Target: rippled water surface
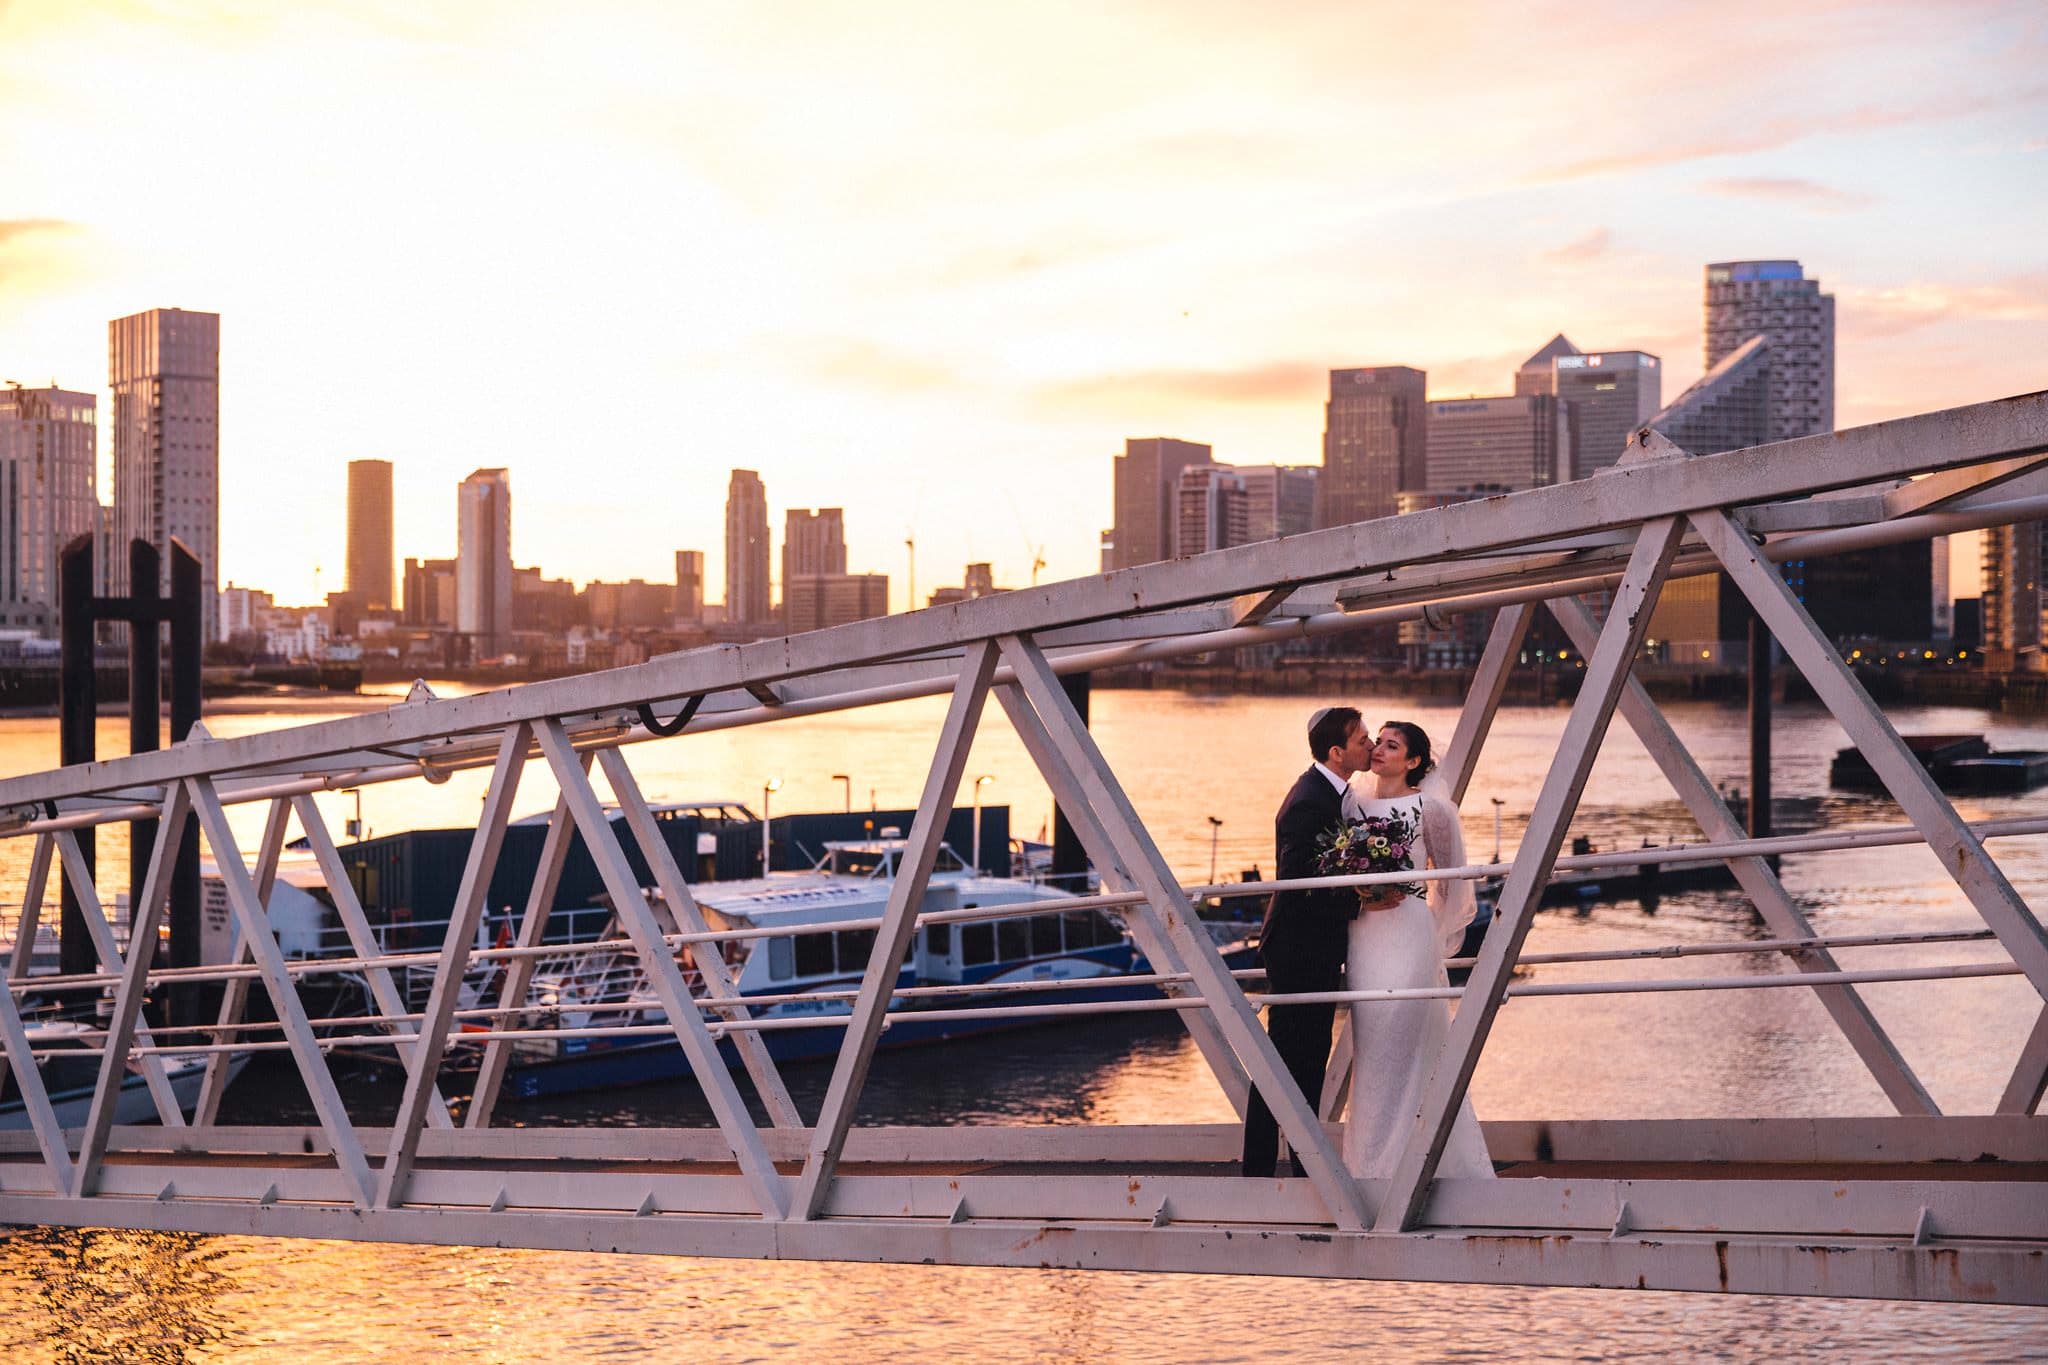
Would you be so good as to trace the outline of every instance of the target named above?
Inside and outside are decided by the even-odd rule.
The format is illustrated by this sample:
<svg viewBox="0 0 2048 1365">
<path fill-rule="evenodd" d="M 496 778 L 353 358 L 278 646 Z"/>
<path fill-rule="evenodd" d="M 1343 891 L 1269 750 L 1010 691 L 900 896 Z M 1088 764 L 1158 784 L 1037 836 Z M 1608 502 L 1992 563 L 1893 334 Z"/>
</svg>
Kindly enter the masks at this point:
<svg viewBox="0 0 2048 1365">
<path fill-rule="evenodd" d="M 1649 1356 L 2006 1360 L 2048 1353 L 2048 1312 L 1921 1305 L 1220 1277 L 743 1262 L 88 1232 L 32 1231 L 0 1236 L 0 1360 L 530 1361 L 939 1356 L 993 1360 L 1431 1358 L 1616 1359 Z M 1474 1082 L 1475 1104 L 1489 1118 L 1887 1113 L 1879 1092 L 1806 991 L 1519 1000 L 1504 1010 Z M 1169 1122 L 1226 1120 L 1229 1108 L 1174 1024 L 1126 1018 L 880 1057 L 861 1110 L 865 1122 Z M 1102 745 L 1169 860 L 1190 880 L 1208 875 L 1211 815 L 1220 818 L 1219 871 L 1271 867 L 1271 808 L 1305 761 L 1298 736 L 1311 700 L 1097 692 L 1093 720 Z M 764 781 L 780 776 L 777 811 L 838 809 L 847 772 L 858 804 L 913 805 L 943 704 L 923 702 L 638 747 L 631 757 L 652 797 L 759 799 Z M 1946 1110 L 1988 1110 L 2038 1006 L 2020 979 L 1869 986 L 1867 998 Z M 1788 857 L 1783 877 L 1824 933 L 1977 927 L 1976 916 L 1924 849 Z M 1744 905 L 1718 891 L 1542 914 L 1530 936 L 1532 952 L 1756 936 Z M 1466 830 L 1475 857 L 1491 853 L 1495 797 L 1510 852 L 1563 724 L 1563 709 L 1505 710 L 1467 797 Z M 1698 833 L 1633 738 L 1618 731 L 1603 750 L 1574 830 L 1608 847 Z M 1823 712 L 1781 707 L 1775 776 L 1782 825 L 1895 821 L 1889 802 L 1828 792 L 1826 762 L 1844 738 Z M 503 1123 L 706 1122 L 696 1098 L 652 1087 L 500 1108 Z M 1034 834 L 1050 806 L 1020 747 L 992 707 L 966 771 L 995 776 L 986 799 L 1011 805 L 1014 830 Z M 362 802 L 372 832 L 465 822 L 475 813 L 483 779 L 462 774 L 444 786 L 372 787 Z M 1717 782 L 1744 783 L 1746 732 L 1737 711 L 1675 705 L 1672 717 Z M 1898 711 L 1901 730 L 1984 732 L 2001 747 L 2048 747 L 2048 725 L 1968 710 Z M 54 721 L 0 721 L 0 773 L 48 766 L 56 751 Z M 1957 944 L 1842 952 L 1851 966 L 1995 960 L 1996 946 Z M 2042 840 L 2003 840 L 1992 851 L 2031 903 L 2048 887 Z M 1367 706 L 1369 719 L 1409 718 L 1446 737 L 1452 711 L 1395 701 Z M 314 718 L 308 711 L 209 717 L 215 734 L 240 734 Z M 25 848 L 0 843 L 0 903 L 17 902 Z M 2041 811 L 2039 796 L 1964 802 L 1972 819 Z M 827 1077 L 814 1066 L 788 1076 L 801 1106 L 814 1108 Z M 389 1085 L 356 1084 L 350 1095 L 361 1119 L 389 1105 Z M 529 771 L 517 805 L 522 814 L 552 800 L 544 774 Z M 1696 975 L 1697 960 L 1629 967 L 1629 976 Z M 1749 959 L 1716 958 L 1714 975 L 1774 971 Z M 122 834 L 101 837 L 102 867 L 123 865 Z M 124 725 L 103 727 L 102 753 L 121 751 Z M 238 812 L 240 835 L 253 841 L 260 815 Z M 348 799 L 321 798 L 337 828 Z M 228 1103 L 258 1113 L 261 1100 L 245 1092 Z"/>
</svg>

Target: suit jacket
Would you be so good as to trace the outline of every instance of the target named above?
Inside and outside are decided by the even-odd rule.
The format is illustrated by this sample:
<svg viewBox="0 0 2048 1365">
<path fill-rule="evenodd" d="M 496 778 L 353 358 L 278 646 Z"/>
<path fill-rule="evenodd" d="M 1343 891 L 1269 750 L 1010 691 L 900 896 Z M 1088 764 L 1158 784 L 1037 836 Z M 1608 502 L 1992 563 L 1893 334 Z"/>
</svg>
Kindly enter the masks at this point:
<svg viewBox="0 0 2048 1365">
<path fill-rule="evenodd" d="M 1357 896 L 1349 887 L 1275 892 L 1269 902 L 1261 937 L 1260 956 L 1276 989 L 1340 989 L 1346 954 L 1349 924 L 1357 909 Z M 1327 776 L 1313 765 L 1295 783 L 1276 814 L 1276 877 L 1283 880 L 1318 876 L 1317 856 L 1325 836 L 1336 828 L 1343 818 L 1342 798 Z"/>
</svg>

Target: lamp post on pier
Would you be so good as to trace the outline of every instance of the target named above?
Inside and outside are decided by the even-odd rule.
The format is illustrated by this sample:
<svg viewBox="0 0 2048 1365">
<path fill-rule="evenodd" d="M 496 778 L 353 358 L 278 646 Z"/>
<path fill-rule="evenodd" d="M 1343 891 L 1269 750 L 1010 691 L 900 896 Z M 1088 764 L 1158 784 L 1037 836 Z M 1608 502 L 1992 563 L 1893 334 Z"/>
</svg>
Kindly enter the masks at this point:
<svg viewBox="0 0 2048 1365">
<path fill-rule="evenodd" d="M 1209 868 L 1209 882 L 1212 886 L 1216 884 L 1218 839 L 1223 821 L 1219 818 L 1212 815 L 1207 817 L 1211 830 L 1211 856 Z"/>
<path fill-rule="evenodd" d="M 1501 843 L 1502 809 L 1504 805 L 1504 800 L 1500 798 L 1492 798 L 1491 802 L 1494 809 L 1494 845 L 1492 857 L 1493 863 L 1497 864 L 1501 861 L 1502 851 Z"/>
<path fill-rule="evenodd" d="M 833 774 L 831 779 L 842 783 L 843 788 L 844 808 L 844 813 L 851 813 L 851 782 L 850 775 L 844 774 Z"/>
<path fill-rule="evenodd" d="M 762 873 L 765 878 L 772 870 L 771 852 L 772 848 L 770 803 L 772 794 L 781 788 L 783 780 L 779 777 L 770 777 L 766 781 L 762 790 L 763 800 L 762 823 Z"/>
<path fill-rule="evenodd" d="M 982 787 L 996 780 L 993 775 L 984 774 L 976 777 L 973 786 L 973 810 L 972 863 L 977 876 L 981 871 L 982 797 Z"/>
</svg>

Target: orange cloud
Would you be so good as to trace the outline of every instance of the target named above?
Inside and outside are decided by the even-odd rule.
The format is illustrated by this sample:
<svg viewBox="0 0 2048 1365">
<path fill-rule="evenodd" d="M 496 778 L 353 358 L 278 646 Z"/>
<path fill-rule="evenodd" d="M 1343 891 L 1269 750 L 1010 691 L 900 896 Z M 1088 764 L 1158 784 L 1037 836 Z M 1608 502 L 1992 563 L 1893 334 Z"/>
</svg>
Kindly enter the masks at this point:
<svg viewBox="0 0 2048 1365">
<path fill-rule="evenodd" d="M 1302 361 L 1285 361 L 1233 369 L 1162 369 L 1134 371 L 1061 381 L 1041 388 L 1041 393 L 1056 402 L 1095 405 L 1110 399 L 1130 404 L 1161 399 L 1181 401 L 1194 400 L 1233 404 L 1273 404 L 1317 401 L 1327 390 L 1329 365 Z"/>
<path fill-rule="evenodd" d="M 1541 253 L 1541 259 L 1547 263 L 1563 265 L 1575 265 L 1593 262 L 1609 255 L 1612 244 L 1612 233 L 1607 227 L 1596 227 L 1579 238 Z"/>
<path fill-rule="evenodd" d="M 1774 177 L 1733 177 L 1708 180 L 1702 187 L 1709 192 L 1725 196 L 1772 200 L 1827 213 L 1845 212 L 1870 206 L 1877 202 L 1873 196 L 1842 190 L 1810 179 Z"/>
<path fill-rule="evenodd" d="M 1842 291 L 1838 314 L 1844 331 L 1863 337 L 1890 337 L 1929 325 L 1948 322 L 2048 322 L 2048 274 L 2028 274 L 1982 284 L 1966 285 L 1921 282 L 1893 288 Z"/>
</svg>

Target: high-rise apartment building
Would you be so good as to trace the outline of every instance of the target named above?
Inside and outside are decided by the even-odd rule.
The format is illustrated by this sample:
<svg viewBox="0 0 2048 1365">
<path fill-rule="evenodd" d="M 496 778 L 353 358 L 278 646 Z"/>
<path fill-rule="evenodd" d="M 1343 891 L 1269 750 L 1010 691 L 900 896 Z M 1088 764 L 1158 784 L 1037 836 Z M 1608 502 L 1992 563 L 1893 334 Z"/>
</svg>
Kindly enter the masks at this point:
<svg viewBox="0 0 2048 1365">
<path fill-rule="evenodd" d="M 1191 466 L 1204 466 L 1214 463 L 1212 446 L 1171 438 L 1127 438 L 1124 453 L 1114 458 L 1114 525 L 1107 557 L 1110 569 L 1123 569 L 1167 559 L 1175 554 L 1175 494 L 1182 471 Z"/>
<path fill-rule="evenodd" d="M 798 575 L 834 575 L 847 573 L 847 553 L 844 535 L 843 509 L 837 508 L 803 509 L 791 508 L 785 512 L 785 531 L 781 561 L 781 578 L 786 598 L 789 582 Z"/>
<path fill-rule="evenodd" d="M 486 656 L 501 654 L 509 647 L 513 623 L 513 569 L 510 551 L 510 497 L 508 472 L 502 468 L 484 468 L 474 471 L 459 487 L 457 575 L 457 632 L 470 637 L 472 654 Z"/>
<path fill-rule="evenodd" d="M 55 388 L 29 389 L 12 386 L 0 390 L 0 629 L 30 629 L 51 639 L 57 635 L 60 579 L 58 561 L 61 551 L 76 537 L 96 533 L 98 517 L 96 490 L 96 396 Z"/>
<path fill-rule="evenodd" d="M 1331 370 L 1326 416 L 1323 468 L 1318 484 L 1317 526 L 1328 527 L 1395 515 L 1399 490 L 1427 487 L 1427 448 L 1426 373 L 1407 366 Z"/>
<path fill-rule="evenodd" d="M 1705 364 L 1710 369 L 1754 336 L 1767 337 L 1771 350 L 1770 417 L 1764 440 L 1777 441 L 1834 430 L 1834 296 L 1820 293 L 1819 281 L 1806 278 L 1798 260 L 1713 262 L 1705 267 Z"/>
<path fill-rule="evenodd" d="M 1175 556 L 1185 557 L 1249 543 L 1247 493 L 1244 482 L 1236 470 L 1224 464 L 1194 465 L 1182 470 L 1176 490 Z"/>
<path fill-rule="evenodd" d="M 675 555 L 675 588 L 673 606 L 673 614 L 678 621 L 684 623 L 699 623 L 704 618 L 704 554 L 699 550 L 676 550 Z"/>
<path fill-rule="evenodd" d="M 454 631 L 457 619 L 457 562 L 453 559 L 419 559 L 407 557 L 403 566 L 404 606 L 402 619 L 406 625 Z"/>
<path fill-rule="evenodd" d="M 1320 470 L 1317 466 L 1267 465 L 1232 467 L 1245 489 L 1245 543 L 1249 543 L 1307 532 L 1315 527 L 1316 492 Z"/>
<path fill-rule="evenodd" d="M 770 549 L 765 486 L 756 471 L 735 468 L 730 475 L 725 526 L 725 623 L 736 626 L 762 625 L 771 621 L 769 582 Z"/>
<path fill-rule="evenodd" d="M 1428 403 L 1427 450 L 1428 491 L 1448 493 L 1464 490 L 1516 491 L 1556 483 L 1561 460 L 1569 461 L 1570 441 L 1566 408 L 1549 392 L 1521 396 L 1481 397 Z"/>
<path fill-rule="evenodd" d="M 360 610 L 389 610 L 398 604 L 394 589 L 393 490 L 391 461 L 361 458 L 348 464 L 346 588 Z"/>
<path fill-rule="evenodd" d="M 217 618 L 218 542 L 219 315 L 178 309 L 154 309 L 110 322 L 110 384 L 113 402 L 113 506 L 111 543 L 106 556 L 110 591 L 127 592 L 127 546 L 132 539 L 144 539 L 156 546 L 168 575 L 170 540 L 179 539 L 199 560 L 205 638 L 214 638 Z"/>
<path fill-rule="evenodd" d="M 1626 449 L 1628 438 L 1661 408 L 1661 365 L 1658 357 L 1638 351 L 1611 351 L 1557 356 L 1552 360 L 1555 396 L 1568 410 L 1572 452 L 1570 478 L 1583 478 L 1615 465 Z"/>
</svg>

